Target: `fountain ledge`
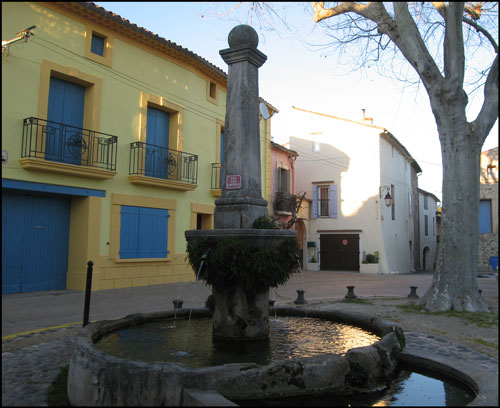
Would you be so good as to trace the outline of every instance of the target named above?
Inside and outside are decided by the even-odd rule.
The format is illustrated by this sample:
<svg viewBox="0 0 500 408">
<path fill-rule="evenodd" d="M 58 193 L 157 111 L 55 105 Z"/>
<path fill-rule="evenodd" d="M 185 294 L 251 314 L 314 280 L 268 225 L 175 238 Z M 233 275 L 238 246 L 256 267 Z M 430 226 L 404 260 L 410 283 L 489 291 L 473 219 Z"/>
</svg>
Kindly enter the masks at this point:
<svg viewBox="0 0 500 408">
<path fill-rule="evenodd" d="M 187 403 L 187 396 L 192 394 L 192 390 L 222 395 L 226 399 L 289 396 L 331 392 L 348 393 L 355 391 L 372 391 L 380 389 L 397 365 L 396 354 L 404 348 L 404 337 L 402 329 L 393 322 L 352 312 L 338 311 L 320 311 L 301 308 L 276 307 L 272 312 L 280 316 L 290 316 L 315 317 L 358 326 L 367 329 L 381 337 L 379 341 L 369 346 L 351 349 L 344 355 L 330 354 L 293 360 L 278 361 L 264 366 L 246 363 L 237 363 L 201 368 L 191 368 L 179 363 L 135 361 L 114 356 L 97 349 L 94 345 L 104 334 L 122 327 L 141 324 L 146 322 L 175 317 L 211 317 L 209 309 L 186 309 L 182 310 L 130 315 L 118 320 L 101 321 L 90 324 L 77 334 L 68 376 L 68 395 L 72 405 L 110 406 L 131 405 L 143 406 L 170 405 L 179 406 Z"/>
</svg>

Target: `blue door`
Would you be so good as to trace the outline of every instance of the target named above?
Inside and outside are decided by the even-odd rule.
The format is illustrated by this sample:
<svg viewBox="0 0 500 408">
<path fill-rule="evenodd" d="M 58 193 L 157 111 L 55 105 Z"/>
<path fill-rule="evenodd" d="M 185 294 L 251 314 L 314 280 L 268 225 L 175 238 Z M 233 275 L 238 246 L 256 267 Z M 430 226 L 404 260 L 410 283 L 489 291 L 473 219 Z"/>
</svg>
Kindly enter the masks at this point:
<svg viewBox="0 0 500 408">
<path fill-rule="evenodd" d="M 147 115 L 146 138 L 146 167 L 145 174 L 148 176 L 166 179 L 170 175 L 174 174 L 176 170 L 176 160 L 175 155 L 169 155 L 168 146 L 169 148 L 169 124 L 170 120 L 169 113 L 152 107 L 148 107 Z"/>
<path fill-rule="evenodd" d="M 4 193 L 2 197 L 2 293 L 11 293 L 62 289 L 66 287 L 69 233 L 70 205 L 69 199 L 65 199 L 24 194 Z"/>
<path fill-rule="evenodd" d="M 84 111 L 85 87 L 53 77 L 51 77 L 50 82 L 47 120 L 55 123 L 48 123 L 46 130 L 46 142 L 45 146 L 46 150 L 45 159 L 79 165 L 81 162 L 81 157 L 86 149 L 86 144 L 82 138 L 83 119 Z"/>
</svg>

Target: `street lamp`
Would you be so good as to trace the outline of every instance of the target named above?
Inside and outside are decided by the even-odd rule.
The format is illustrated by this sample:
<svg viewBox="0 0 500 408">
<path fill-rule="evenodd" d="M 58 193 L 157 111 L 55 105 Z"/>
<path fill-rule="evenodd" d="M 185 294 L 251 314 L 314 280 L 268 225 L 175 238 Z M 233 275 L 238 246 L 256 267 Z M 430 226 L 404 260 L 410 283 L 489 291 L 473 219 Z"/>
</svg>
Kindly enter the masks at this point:
<svg viewBox="0 0 500 408">
<path fill-rule="evenodd" d="M 380 197 L 382 197 L 382 194 L 383 190 L 387 190 L 387 192 L 384 198 L 385 203 L 387 207 L 389 207 L 391 206 L 393 202 L 393 198 L 392 198 L 390 193 L 391 189 L 391 186 L 381 186 L 380 189 Z"/>
</svg>

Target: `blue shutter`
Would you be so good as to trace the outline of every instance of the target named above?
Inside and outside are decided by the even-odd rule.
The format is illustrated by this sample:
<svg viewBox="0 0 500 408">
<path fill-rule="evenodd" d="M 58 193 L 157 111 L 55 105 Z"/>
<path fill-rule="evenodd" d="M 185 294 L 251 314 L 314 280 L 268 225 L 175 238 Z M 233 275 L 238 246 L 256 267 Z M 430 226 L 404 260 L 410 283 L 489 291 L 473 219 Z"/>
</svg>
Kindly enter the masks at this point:
<svg viewBox="0 0 500 408">
<path fill-rule="evenodd" d="M 138 258 L 166 258 L 168 253 L 167 248 L 168 226 L 168 210 L 152 208 L 140 208 L 139 227 Z"/>
<path fill-rule="evenodd" d="M 332 185 L 331 184 L 329 194 L 330 192 L 330 218 L 337 218 L 337 185 Z"/>
<path fill-rule="evenodd" d="M 121 206 L 121 215 L 120 238 L 120 246 L 119 257 L 122 259 L 137 258 L 138 252 L 139 228 L 139 207 L 127 206 Z"/>
<path fill-rule="evenodd" d="M 95 34 L 92 34 L 91 45 L 91 52 L 98 55 L 103 56 L 104 52 L 104 47 L 105 39 Z"/>
<path fill-rule="evenodd" d="M 53 77 L 50 78 L 49 97 L 47 117 L 48 121 L 56 122 L 58 124 L 48 123 L 46 131 L 46 152 L 45 159 L 66 162 L 73 164 L 80 164 L 82 152 L 82 135 L 85 94 L 85 87 Z"/>
<path fill-rule="evenodd" d="M 170 120 L 169 113 L 161 110 L 150 107 L 148 107 L 147 114 L 146 137 L 146 142 L 148 146 L 146 148 L 146 175 L 148 176 L 162 178 L 167 178 L 168 172 L 168 154 L 169 140 L 169 124 Z"/>
<path fill-rule="evenodd" d="M 492 233 L 491 218 L 491 200 L 481 200 L 479 204 L 479 233 Z"/>
<path fill-rule="evenodd" d="M 313 196 L 313 208 L 312 215 L 313 219 L 319 218 L 318 217 L 318 186 L 314 185 L 312 186 Z"/>
<path fill-rule="evenodd" d="M 120 259 L 141 258 L 166 258 L 168 254 L 168 210 L 144 207 L 126 206 L 121 206 L 121 213 L 120 248 Z"/>
</svg>

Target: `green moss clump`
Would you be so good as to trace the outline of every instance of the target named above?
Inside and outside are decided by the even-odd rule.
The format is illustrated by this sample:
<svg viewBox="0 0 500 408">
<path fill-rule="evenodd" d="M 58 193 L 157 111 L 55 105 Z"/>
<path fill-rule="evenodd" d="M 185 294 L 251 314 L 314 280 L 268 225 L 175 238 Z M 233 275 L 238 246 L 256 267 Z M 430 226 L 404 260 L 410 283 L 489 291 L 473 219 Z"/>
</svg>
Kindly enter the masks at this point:
<svg viewBox="0 0 500 408">
<path fill-rule="evenodd" d="M 263 289 L 284 284 L 297 269 L 298 265 L 297 261 L 300 253 L 298 244 L 295 239 L 287 239 L 282 244 L 275 248 L 258 249 L 246 240 L 230 238 L 215 239 L 211 238 L 202 238 L 187 247 L 188 258 L 190 264 L 197 273 L 199 271 L 198 278 L 203 280 L 208 284 L 229 292 L 239 285 L 245 287 L 248 293 L 254 294 Z M 198 271 L 203 260 L 203 267 Z"/>
<path fill-rule="evenodd" d="M 252 227 L 254 229 L 280 229 L 280 226 L 276 223 L 274 219 L 270 217 L 260 216 L 262 217 L 259 217 L 253 222 Z"/>
<path fill-rule="evenodd" d="M 69 367 L 67 366 L 62 368 L 60 372 L 52 384 L 50 385 L 48 393 L 47 402 L 48 406 L 70 406 L 70 402 L 67 393 L 67 387 L 68 373 Z"/>
</svg>

